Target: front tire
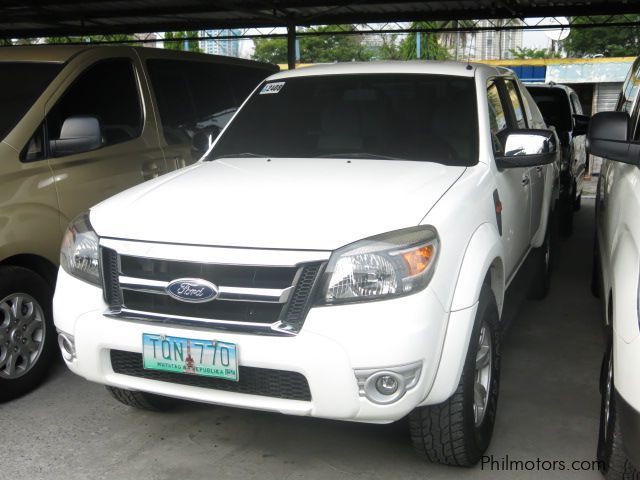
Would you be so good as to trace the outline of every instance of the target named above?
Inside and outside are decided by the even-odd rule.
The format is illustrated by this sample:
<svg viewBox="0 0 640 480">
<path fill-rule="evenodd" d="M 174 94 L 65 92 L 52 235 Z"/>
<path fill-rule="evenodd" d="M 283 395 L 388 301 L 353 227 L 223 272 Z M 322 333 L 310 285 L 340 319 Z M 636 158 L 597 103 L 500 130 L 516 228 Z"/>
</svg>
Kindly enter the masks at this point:
<svg viewBox="0 0 640 480">
<path fill-rule="evenodd" d="M 116 387 L 106 386 L 106 388 L 113 398 L 125 405 L 139 409 L 158 412 L 162 412 L 170 410 L 176 406 L 178 402 L 176 399 L 139 391 L 133 391 Z"/>
<path fill-rule="evenodd" d="M 52 317 L 52 289 L 43 278 L 31 271 L 22 267 L 4 266 L 0 268 L 0 402 L 11 400 L 25 394 L 39 385 L 44 379 L 53 361 L 56 349 L 56 337 Z"/>
<path fill-rule="evenodd" d="M 496 417 L 499 387 L 500 363 L 500 355 L 498 326 L 499 318 L 495 298 L 489 286 L 485 284 L 482 288 L 474 326 L 462 374 L 457 389 L 449 399 L 438 405 L 418 407 L 410 413 L 409 418 L 411 436 L 414 447 L 419 454 L 432 462 L 455 466 L 471 467 L 477 463 L 489 446 Z"/>
<path fill-rule="evenodd" d="M 612 346 L 609 345 L 603 361 L 601 377 L 601 393 L 602 399 L 601 406 L 600 427 L 598 443 L 598 459 L 601 463 L 601 470 L 606 480 L 640 480 L 640 473 L 631 464 L 624 453 L 616 404 L 613 371 L 613 363 Z"/>
</svg>

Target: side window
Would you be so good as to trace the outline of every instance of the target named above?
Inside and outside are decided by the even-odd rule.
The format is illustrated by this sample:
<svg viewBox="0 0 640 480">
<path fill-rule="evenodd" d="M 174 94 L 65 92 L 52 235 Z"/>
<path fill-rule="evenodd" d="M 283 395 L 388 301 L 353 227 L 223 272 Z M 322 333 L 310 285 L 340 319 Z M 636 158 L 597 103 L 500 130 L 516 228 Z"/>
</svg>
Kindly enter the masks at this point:
<svg viewBox="0 0 640 480">
<path fill-rule="evenodd" d="M 133 66 L 130 60 L 122 58 L 101 61 L 91 66 L 78 77 L 48 114 L 46 120 L 48 140 L 59 139 L 64 121 L 73 116 L 82 115 L 89 115 L 97 117 L 100 122 L 103 139 L 103 147 L 127 141 L 141 135 L 143 123 L 139 92 Z"/>
<path fill-rule="evenodd" d="M 513 107 L 513 111 L 515 115 L 515 120 L 517 124 L 518 128 L 524 129 L 527 128 L 527 125 L 522 104 L 518 90 L 517 86 L 513 80 L 507 80 L 505 82 L 509 99 Z"/>
<path fill-rule="evenodd" d="M 41 124 L 38 128 L 21 153 L 20 158 L 22 162 L 30 162 L 44 159 L 46 156 L 45 139 L 44 124 Z"/>
<path fill-rule="evenodd" d="M 237 102 L 230 87 L 226 74 L 226 65 L 215 64 L 207 62 L 189 62 L 177 60 L 150 59 L 147 63 L 152 85 L 158 105 L 165 140 L 170 145 L 190 145 L 195 134 L 201 132 L 211 133 L 215 136 L 227 123 L 237 108 Z"/>
<path fill-rule="evenodd" d="M 583 112 L 581 104 L 577 95 L 572 93 L 570 96 L 574 111 L 577 114 L 583 114 Z"/>
<path fill-rule="evenodd" d="M 492 142 L 494 153 L 501 152 L 502 150 L 502 146 L 498 135 L 507 128 L 507 119 L 505 114 L 505 110 L 502 103 L 498 86 L 494 81 L 489 81 L 487 88 L 487 94 L 490 126 Z"/>
</svg>

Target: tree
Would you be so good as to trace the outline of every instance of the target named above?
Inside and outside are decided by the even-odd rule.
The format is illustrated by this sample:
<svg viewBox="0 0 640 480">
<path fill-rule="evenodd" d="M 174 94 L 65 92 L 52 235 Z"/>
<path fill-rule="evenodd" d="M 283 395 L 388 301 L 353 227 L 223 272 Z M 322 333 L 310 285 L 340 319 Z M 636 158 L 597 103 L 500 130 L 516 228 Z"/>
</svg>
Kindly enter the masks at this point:
<svg viewBox="0 0 640 480">
<path fill-rule="evenodd" d="M 301 31 L 306 34 L 298 37 L 301 63 L 323 63 L 370 60 L 374 54 L 373 50 L 364 44 L 362 34 L 343 34 L 345 30 L 354 30 L 354 25 L 340 26 L 330 26 L 312 27 Z M 254 40 L 255 48 L 253 56 L 255 60 L 277 63 L 287 63 L 287 39 L 279 37 L 270 39 L 258 39 Z M 323 35 L 313 35 L 316 31 Z"/>
<path fill-rule="evenodd" d="M 118 34 L 113 35 L 96 35 L 76 36 L 54 37 L 50 37 L 46 38 L 46 43 L 51 44 L 80 43 L 103 42 L 105 41 L 121 43 L 126 43 L 134 40 L 134 35 Z"/>
<path fill-rule="evenodd" d="M 571 29 L 571 33 L 563 43 L 564 47 L 571 56 L 581 57 L 587 55 L 601 54 L 605 56 L 637 56 L 640 43 L 640 27 L 636 26 L 628 27 L 610 27 L 605 26 L 600 27 L 580 29 L 576 28 Z M 576 17 L 571 20 L 573 24 L 582 24 L 608 21 L 613 22 L 619 21 L 621 22 L 630 20 L 630 16 L 604 16 Z M 633 21 L 640 21 L 640 16 L 633 16 Z"/>
<path fill-rule="evenodd" d="M 556 52 L 551 52 L 547 49 L 542 48 L 538 48 L 516 47 L 516 49 L 508 50 L 514 59 L 521 59 L 554 58 L 559 58 L 560 54 Z"/>
<path fill-rule="evenodd" d="M 164 49 L 183 51 L 187 50 L 191 52 L 201 52 L 198 40 L 194 40 L 199 36 L 199 31 L 178 31 L 174 32 L 165 32 L 164 37 Z M 185 48 L 185 38 L 190 38 L 187 42 L 187 48 Z"/>
<path fill-rule="evenodd" d="M 420 56 L 417 55 L 417 44 L 418 32 L 410 32 L 402 42 L 401 47 L 402 58 L 406 60 L 415 59 L 445 60 L 449 58 L 447 48 L 441 45 L 438 39 L 438 34 L 432 33 L 420 32 Z M 441 28 L 443 22 L 432 21 L 428 22 L 414 22 L 410 28 L 418 30 L 423 29 L 427 30 Z"/>
</svg>

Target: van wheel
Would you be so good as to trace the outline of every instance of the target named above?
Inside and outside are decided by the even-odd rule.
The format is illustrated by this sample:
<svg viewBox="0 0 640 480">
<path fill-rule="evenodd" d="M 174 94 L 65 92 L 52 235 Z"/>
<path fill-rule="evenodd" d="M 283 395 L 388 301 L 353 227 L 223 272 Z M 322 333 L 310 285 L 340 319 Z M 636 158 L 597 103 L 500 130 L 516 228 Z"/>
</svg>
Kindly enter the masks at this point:
<svg viewBox="0 0 640 480">
<path fill-rule="evenodd" d="M 456 466 L 470 467 L 476 464 L 489 446 L 496 417 L 499 387 L 500 357 L 498 323 L 499 319 L 495 298 L 488 285 L 483 285 L 474 326 L 460 382 L 454 394 L 446 401 L 437 405 L 418 407 L 410 413 L 409 420 L 412 443 L 419 454 L 432 462 Z"/>
<path fill-rule="evenodd" d="M 603 360 L 601 376 L 601 407 L 600 426 L 598 442 L 598 459 L 601 463 L 601 471 L 607 480 L 640 480 L 640 474 L 628 460 L 623 450 L 619 420 L 617 416 L 614 387 L 612 347 L 610 343 Z"/>
<path fill-rule="evenodd" d="M 539 248 L 532 249 L 531 253 L 533 261 L 533 266 L 535 274 L 531 286 L 529 294 L 529 299 L 540 300 L 545 298 L 549 290 L 552 264 L 553 259 L 552 252 L 552 248 L 553 244 L 551 236 L 551 227 L 553 218 L 551 212 L 550 214 L 543 244 Z"/>
<path fill-rule="evenodd" d="M 31 271 L 22 267 L 4 266 L 0 268 L 0 402 L 9 400 L 25 394 L 40 384 L 44 379 L 53 360 L 56 349 L 55 334 L 52 318 L 52 289 L 43 278 Z"/>
<path fill-rule="evenodd" d="M 107 391 L 111 394 L 111 396 L 120 402 L 128 406 L 144 410 L 160 412 L 170 410 L 176 406 L 179 400 L 169 397 L 167 397 L 139 391 L 133 391 L 116 387 L 106 386 Z"/>
</svg>

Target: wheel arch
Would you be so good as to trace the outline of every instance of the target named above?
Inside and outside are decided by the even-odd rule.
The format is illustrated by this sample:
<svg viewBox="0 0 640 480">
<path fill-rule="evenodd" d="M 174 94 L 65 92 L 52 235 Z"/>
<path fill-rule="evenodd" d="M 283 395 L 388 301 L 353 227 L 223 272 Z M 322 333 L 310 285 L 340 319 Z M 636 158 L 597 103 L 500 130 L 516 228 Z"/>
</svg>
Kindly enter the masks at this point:
<svg viewBox="0 0 640 480">
<path fill-rule="evenodd" d="M 500 236 L 496 227 L 488 223 L 483 223 L 473 234 L 466 249 L 456 283 L 450 310 L 455 311 L 471 307 L 478 302 L 483 284 L 488 283 L 495 297 L 499 313 L 501 313 L 504 300 L 505 284 L 504 250 Z"/>
<path fill-rule="evenodd" d="M 17 254 L 1 261 L 0 266 L 11 266 L 22 267 L 32 271 L 40 275 L 53 289 L 55 286 L 57 275 L 57 267 L 49 260 L 41 256 L 33 254 Z"/>
</svg>

